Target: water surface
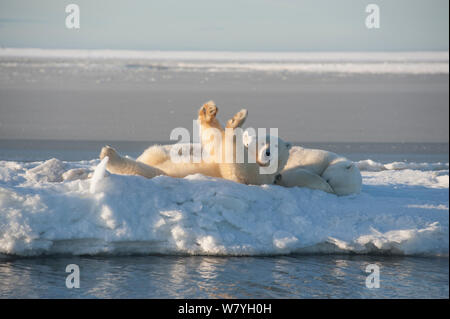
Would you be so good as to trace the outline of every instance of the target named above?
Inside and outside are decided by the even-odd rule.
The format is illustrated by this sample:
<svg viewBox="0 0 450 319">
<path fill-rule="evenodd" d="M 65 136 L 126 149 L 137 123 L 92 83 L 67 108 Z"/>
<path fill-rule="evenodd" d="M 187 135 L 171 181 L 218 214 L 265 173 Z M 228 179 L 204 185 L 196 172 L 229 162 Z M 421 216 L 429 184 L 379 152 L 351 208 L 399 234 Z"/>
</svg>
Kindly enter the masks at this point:
<svg viewBox="0 0 450 319">
<path fill-rule="evenodd" d="M 0 260 L 0 298 L 7 298 L 449 298 L 448 272 L 449 268 L 448 258 L 397 257 L 377 256 L 289 256 L 267 257 L 215 257 L 189 256 L 130 256 L 126 257 L 66 257 L 11 259 Z M 77 264 L 80 268 L 80 288 L 67 289 L 65 285 L 66 275 L 65 269 L 68 264 Z M 367 274 L 365 270 L 368 264 L 377 264 L 380 268 L 380 288 L 368 289 L 365 284 Z"/>
</svg>

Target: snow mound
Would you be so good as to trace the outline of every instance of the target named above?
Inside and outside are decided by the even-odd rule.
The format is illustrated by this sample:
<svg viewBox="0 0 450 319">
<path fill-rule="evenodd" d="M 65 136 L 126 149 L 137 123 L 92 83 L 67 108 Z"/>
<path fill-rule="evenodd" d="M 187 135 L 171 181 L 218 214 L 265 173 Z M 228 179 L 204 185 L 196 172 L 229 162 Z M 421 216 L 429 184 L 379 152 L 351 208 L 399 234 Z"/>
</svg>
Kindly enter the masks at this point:
<svg viewBox="0 0 450 319">
<path fill-rule="evenodd" d="M 25 163 L 0 161 L 0 254 L 32 256 L 47 254 L 112 254 L 265 255 L 300 253 L 327 253 L 434 255 L 448 255 L 449 223 L 448 163 L 446 169 L 428 170 L 425 165 L 416 168 L 390 169 L 363 171 L 363 189 L 361 194 L 341 197 L 319 191 L 302 188 L 285 188 L 275 185 L 249 186 L 199 175 L 193 175 L 180 179 L 162 176 L 151 179 L 134 176 L 104 175 L 104 162 L 100 164 L 93 178 L 89 178 L 100 161 L 66 162 L 52 159 L 44 162 Z"/>
</svg>

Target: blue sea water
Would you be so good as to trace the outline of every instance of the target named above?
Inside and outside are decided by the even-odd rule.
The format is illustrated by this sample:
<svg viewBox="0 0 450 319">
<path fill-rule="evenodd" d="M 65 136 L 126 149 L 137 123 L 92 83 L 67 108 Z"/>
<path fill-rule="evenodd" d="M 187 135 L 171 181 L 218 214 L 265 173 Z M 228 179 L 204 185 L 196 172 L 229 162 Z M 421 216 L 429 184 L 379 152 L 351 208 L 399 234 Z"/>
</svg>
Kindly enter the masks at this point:
<svg viewBox="0 0 450 319">
<path fill-rule="evenodd" d="M 0 261 L 0 298 L 6 298 L 445 298 L 449 297 L 448 273 L 449 267 L 448 258 L 403 257 L 373 256 L 317 256 L 240 257 L 166 256 L 90 257 L 61 257 L 10 259 Z M 365 272 L 367 264 L 377 264 L 380 270 L 380 288 L 366 288 L 366 279 L 369 274 Z M 64 271 L 69 264 L 77 264 L 80 270 L 80 288 L 66 288 L 66 278 L 69 274 Z"/>
</svg>

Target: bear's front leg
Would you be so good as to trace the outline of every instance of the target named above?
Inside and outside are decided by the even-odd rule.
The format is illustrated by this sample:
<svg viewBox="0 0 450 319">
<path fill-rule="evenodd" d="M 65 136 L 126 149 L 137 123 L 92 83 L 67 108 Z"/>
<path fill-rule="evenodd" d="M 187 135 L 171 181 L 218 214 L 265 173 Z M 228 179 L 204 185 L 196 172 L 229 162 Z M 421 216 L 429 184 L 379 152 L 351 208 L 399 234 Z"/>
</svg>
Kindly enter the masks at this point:
<svg viewBox="0 0 450 319">
<path fill-rule="evenodd" d="M 290 169 L 282 171 L 280 176 L 276 177 L 275 184 L 282 186 L 289 187 L 295 187 L 295 186 L 321 190 L 330 193 L 334 193 L 334 191 L 330 185 L 320 176 L 312 172 L 305 169 L 295 167 Z"/>
<path fill-rule="evenodd" d="M 226 128 L 230 128 L 234 129 L 243 125 L 247 117 L 248 113 L 248 112 L 246 109 L 242 109 L 234 115 L 231 119 L 227 121 Z"/>
</svg>

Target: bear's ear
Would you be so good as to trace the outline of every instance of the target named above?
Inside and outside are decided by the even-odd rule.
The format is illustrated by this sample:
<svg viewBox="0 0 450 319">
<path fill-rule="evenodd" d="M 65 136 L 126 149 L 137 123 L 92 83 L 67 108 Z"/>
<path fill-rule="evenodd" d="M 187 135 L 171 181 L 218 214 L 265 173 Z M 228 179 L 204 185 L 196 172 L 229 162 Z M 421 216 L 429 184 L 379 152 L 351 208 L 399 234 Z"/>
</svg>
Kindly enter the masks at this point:
<svg viewBox="0 0 450 319">
<path fill-rule="evenodd" d="M 290 150 L 292 147 L 292 143 L 288 142 L 286 144 L 287 149 Z"/>
<path fill-rule="evenodd" d="M 243 133 L 242 137 L 244 146 L 247 147 L 251 144 L 254 138 L 254 136 L 247 130 L 246 129 Z"/>
</svg>

